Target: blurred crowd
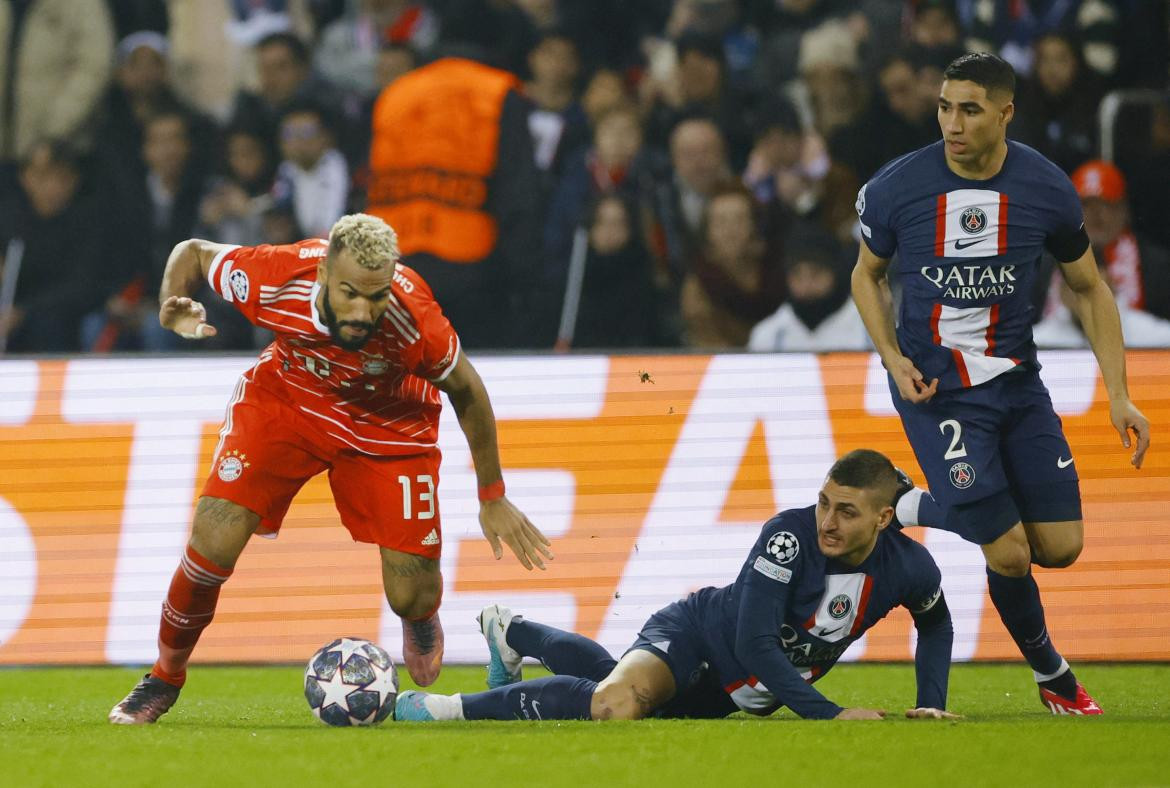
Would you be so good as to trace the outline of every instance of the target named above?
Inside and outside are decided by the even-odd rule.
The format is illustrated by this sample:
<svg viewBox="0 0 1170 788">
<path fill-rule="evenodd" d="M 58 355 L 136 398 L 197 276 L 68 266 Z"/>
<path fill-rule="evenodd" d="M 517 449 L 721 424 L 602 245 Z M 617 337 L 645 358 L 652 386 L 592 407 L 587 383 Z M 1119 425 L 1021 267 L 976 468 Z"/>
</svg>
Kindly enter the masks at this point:
<svg viewBox="0 0 1170 788">
<path fill-rule="evenodd" d="M 466 261 L 407 238 L 409 220 L 401 219 L 406 263 L 420 268 L 469 347 L 540 349 L 690 348 L 811 351 L 868 348 L 867 336 L 849 297 L 849 275 L 857 248 L 856 191 L 888 159 L 938 140 L 937 97 L 945 64 L 967 51 L 996 51 L 1015 65 L 1020 81 L 1009 137 L 1033 146 L 1069 173 L 1085 205 L 1086 227 L 1103 272 L 1117 296 L 1129 346 L 1170 346 L 1170 119 L 1167 6 L 1162 0 L 0 0 L 0 184 L 0 353 L 254 348 L 270 340 L 208 291 L 201 295 L 220 334 L 197 346 L 159 328 L 158 286 L 171 247 L 189 236 L 245 246 L 323 236 L 344 212 L 380 210 L 405 189 L 449 190 L 451 206 L 480 181 L 488 196 L 474 205 L 492 223 Z M 1035 292 L 1038 343 L 1055 347 L 1087 346 L 1056 275 Z M 463 71 L 436 66 L 453 59 L 477 64 L 467 74 L 507 96 L 500 107 L 446 114 Z M 425 156 L 412 180 L 393 177 L 405 143 Z M 482 160 L 492 169 L 453 185 L 440 179 Z M 498 128 L 461 128 L 490 115 Z"/>
</svg>

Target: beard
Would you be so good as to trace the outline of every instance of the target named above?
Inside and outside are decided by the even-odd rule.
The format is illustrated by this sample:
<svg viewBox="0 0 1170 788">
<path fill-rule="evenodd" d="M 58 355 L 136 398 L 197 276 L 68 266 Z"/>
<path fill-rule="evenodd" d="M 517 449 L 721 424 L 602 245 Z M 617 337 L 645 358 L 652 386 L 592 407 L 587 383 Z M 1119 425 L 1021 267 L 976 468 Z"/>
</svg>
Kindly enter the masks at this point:
<svg viewBox="0 0 1170 788">
<path fill-rule="evenodd" d="M 327 328 L 335 344 L 348 351 L 356 351 L 364 347 L 373 336 L 374 324 L 362 321 L 338 321 L 337 316 L 330 304 L 330 295 L 327 286 L 323 286 L 322 314 Z M 364 335 L 358 339 L 346 339 L 340 330 L 346 327 L 365 331 Z"/>
</svg>

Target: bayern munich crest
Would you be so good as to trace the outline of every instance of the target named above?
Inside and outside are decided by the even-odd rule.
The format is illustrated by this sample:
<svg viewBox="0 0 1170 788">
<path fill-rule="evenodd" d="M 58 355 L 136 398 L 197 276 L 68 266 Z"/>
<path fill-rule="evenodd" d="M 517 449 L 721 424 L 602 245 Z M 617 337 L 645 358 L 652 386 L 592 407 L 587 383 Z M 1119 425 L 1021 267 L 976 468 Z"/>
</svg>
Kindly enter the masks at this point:
<svg viewBox="0 0 1170 788">
<path fill-rule="evenodd" d="M 960 226 L 964 232 L 972 235 L 980 233 L 987 227 L 987 217 L 984 211 L 978 207 L 968 207 L 960 214 Z"/>
<path fill-rule="evenodd" d="M 799 552 L 800 545 L 798 539 L 790 532 L 784 531 L 774 534 L 769 540 L 766 547 L 767 553 L 780 564 L 786 564 L 795 559 Z"/>
<path fill-rule="evenodd" d="M 949 473 L 950 479 L 953 485 L 959 489 L 967 489 L 974 483 L 975 477 L 975 472 L 972 466 L 965 462 L 958 462 L 951 466 Z"/>
<path fill-rule="evenodd" d="M 231 450 L 224 455 L 218 463 L 216 471 L 219 479 L 225 482 L 232 482 L 239 478 L 247 467 L 251 466 L 246 460 L 246 455 L 236 450 Z"/>
</svg>

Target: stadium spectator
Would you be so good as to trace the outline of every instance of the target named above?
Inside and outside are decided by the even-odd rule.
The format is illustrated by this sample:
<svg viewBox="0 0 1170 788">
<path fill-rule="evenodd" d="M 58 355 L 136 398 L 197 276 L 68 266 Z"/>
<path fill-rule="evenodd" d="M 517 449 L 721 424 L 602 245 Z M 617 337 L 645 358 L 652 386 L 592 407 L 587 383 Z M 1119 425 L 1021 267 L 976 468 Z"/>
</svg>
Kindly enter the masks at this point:
<svg viewBox="0 0 1170 788">
<path fill-rule="evenodd" d="M 1012 123 L 1012 138 L 1031 146 L 1069 173 L 1094 156 L 1097 149 L 1098 123 L 1096 110 L 1102 94 L 1098 78 L 1084 69 L 1079 49 L 1067 34 L 1052 32 L 1037 37 L 1033 45 L 1034 65 L 1032 76 L 1021 80 L 1017 90 L 1015 118 Z"/>
<path fill-rule="evenodd" d="M 708 201 L 718 185 L 732 175 L 726 156 L 726 145 L 718 125 L 708 118 L 698 117 L 680 121 L 670 134 L 671 179 L 659 189 L 662 193 L 656 201 L 657 218 L 660 223 L 663 240 L 661 267 L 666 270 L 671 281 L 677 285 L 688 269 L 689 259 L 701 245 L 701 232 Z"/>
<path fill-rule="evenodd" d="M 1045 317 L 1033 326 L 1033 339 L 1039 348 L 1086 349 L 1090 347 L 1090 341 L 1081 322 L 1074 311 L 1077 307 L 1075 299 L 1067 284 L 1059 277 L 1055 277 L 1061 281 L 1054 282 L 1057 302 L 1051 306 Z M 1118 311 L 1124 346 L 1130 348 L 1170 348 L 1170 321 L 1157 317 L 1142 309 L 1136 309 L 1126 304 L 1116 289 L 1114 293 L 1118 301 Z M 1102 279 L 1107 277 L 1107 271 L 1101 270 Z"/>
<path fill-rule="evenodd" d="M 533 300 L 543 293 L 539 276 L 540 254 L 541 185 L 528 128 L 529 102 L 520 94 L 521 82 L 511 74 L 463 57 L 445 57 L 400 77 L 384 90 L 375 106 L 368 211 L 396 227 L 405 262 L 426 278 L 467 347 L 532 347 L 537 338 L 532 325 L 541 312 Z"/>
<path fill-rule="evenodd" d="M 1132 229 L 1124 176 L 1117 167 L 1105 161 L 1095 160 L 1084 164 L 1072 174 L 1072 181 L 1082 201 L 1086 230 L 1103 277 L 1113 291 L 1120 308 L 1147 312 L 1164 319 L 1170 319 L 1170 251 Z M 1061 311 L 1066 299 L 1060 286 L 1062 277 L 1053 276 L 1044 313 L 1045 319 Z M 1127 345 L 1138 340 L 1135 331 L 1125 331 Z"/>
<path fill-rule="evenodd" d="M 647 138 L 654 147 L 666 148 L 671 132 L 681 120 L 699 115 L 709 117 L 717 124 L 724 139 L 727 157 L 736 169 L 742 169 L 746 163 L 751 144 L 751 132 L 747 126 L 745 112 L 751 107 L 750 97 L 732 87 L 727 79 L 722 42 L 717 37 L 695 33 L 684 33 L 675 44 L 676 61 L 661 69 L 665 73 L 655 74 L 653 69 L 642 84 L 642 101 L 647 110 Z"/>
<path fill-rule="evenodd" d="M 535 105 L 528 121 L 533 140 L 537 166 L 555 178 L 562 173 L 568 156 L 589 143 L 590 135 L 588 119 L 578 98 L 578 82 L 581 71 L 580 57 L 575 42 L 565 31 L 551 30 L 543 33 L 527 57 L 529 78 L 524 85 L 524 93 Z"/>
<path fill-rule="evenodd" d="M 658 314 L 659 294 L 655 291 L 653 262 L 642 240 L 635 205 L 617 192 L 600 196 L 590 205 L 584 220 L 588 245 L 577 303 L 567 303 L 565 298 L 552 298 L 553 303 L 563 311 L 567 307 L 575 316 L 560 339 L 559 348 L 628 348 L 651 347 L 662 343 Z"/>
<path fill-rule="evenodd" d="M 1107 82 L 1117 75 L 1121 59 L 1119 47 L 1124 11 L 1124 0 L 957 0 L 960 19 L 968 34 L 965 43 L 969 52 L 996 52 L 1021 73 L 1028 76 L 1034 68 L 1034 41 L 1043 34 L 1060 30 L 1072 32 L 1080 40 L 1083 59 L 1090 70 Z"/>
<path fill-rule="evenodd" d="M 928 49 L 943 47 L 953 47 L 961 45 L 962 31 L 955 9 L 953 0 L 911 0 L 911 20 L 909 32 L 909 42 L 916 46 Z"/>
<path fill-rule="evenodd" d="M 611 109 L 630 102 L 632 97 L 627 85 L 620 74 L 614 70 L 602 68 L 597 70 L 589 79 L 581 96 L 581 104 L 591 125 L 595 126 L 598 120 Z"/>
<path fill-rule="evenodd" d="M 112 244 L 114 239 L 99 194 L 82 188 L 83 168 L 78 154 L 61 142 L 38 141 L 28 150 L 19 168 L 20 190 L 16 198 L 0 206 L 0 273 L 0 296 L 13 299 L 11 304 L 0 302 L 0 349 L 6 344 L 7 352 L 76 352 L 79 348 L 79 322 L 82 315 L 100 305 L 105 294 L 111 290 L 105 258 L 115 253 Z"/>
<path fill-rule="evenodd" d="M 787 298 L 777 311 L 754 326 L 747 344 L 748 350 L 768 352 L 813 352 L 866 350 L 871 347 L 863 322 L 850 296 L 848 275 L 842 259 L 842 250 L 835 240 L 821 232 L 792 233 L 785 241 L 784 269 Z"/>
<path fill-rule="evenodd" d="M 190 118 L 180 107 L 158 112 L 145 122 L 143 148 L 146 171 L 137 180 L 126 180 L 119 190 L 116 203 L 117 231 L 124 249 L 110 260 L 113 273 L 120 274 L 117 290 L 108 298 L 104 310 L 85 316 L 82 326 L 83 345 L 92 351 L 125 350 L 169 351 L 183 347 L 177 336 L 158 326 L 156 295 L 169 251 L 178 241 L 191 236 L 199 216 L 199 207 L 205 193 L 208 174 L 193 165 Z M 248 347 L 252 339 L 248 327 L 225 310 L 226 325 L 211 347 Z"/>
<path fill-rule="evenodd" d="M 117 61 L 113 81 L 102 104 L 96 147 L 104 177 L 114 182 L 130 179 L 136 181 L 144 177 L 146 166 L 142 156 L 145 123 L 159 112 L 182 110 L 187 116 L 191 127 L 193 167 L 206 170 L 211 168 L 219 147 L 219 130 L 212 119 L 199 113 L 180 99 L 170 83 L 168 41 L 162 34 L 152 31 L 137 31 L 120 40 L 116 49 Z"/>
<path fill-rule="evenodd" d="M 202 304 L 192 298 L 210 282 L 224 300 L 257 325 L 276 329 L 277 339 L 237 384 L 212 468 L 195 509 L 191 537 L 167 591 L 159 623 L 158 658 L 151 670 L 108 715 L 117 724 L 152 724 L 174 704 L 186 679 L 188 663 L 200 636 L 214 616 L 220 591 L 253 533 L 277 534 L 293 497 L 309 479 L 327 470 L 335 504 L 354 540 L 377 546 L 387 603 L 402 622 L 404 661 L 413 680 L 422 687 L 433 683 L 441 671 L 444 639 L 440 618 L 442 530 L 436 488 L 441 457 L 436 446 L 442 391 L 448 395 L 466 436 L 477 477 L 481 528 L 498 560 L 505 543 L 528 570 L 553 557 L 546 539 L 506 497 L 491 405 L 482 382 L 424 280 L 401 265 L 394 230 L 374 217 L 358 214 L 339 219 L 326 240 L 312 238 L 290 246 L 232 247 L 190 238 L 175 246 L 168 258 L 159 293 L 159 324 L 182 337 L 203 340 L 217 333 Z M 396 476 L 411 483 L 408 489 L 387 481 Z"/>
<path fill-rule="evenodd" d="M 335 98 L 331 87 L 314 74 L 311 68 L 311 54 L 308 45 L 293 33 L 281 32 L 267 35 L 256 44 L 254 50 L 258 83 L 258 91 L 241 90 L 237 95 L 231 117 L 233 123 L 261 129 L 269 139 L 277 140 L 280 121 L 286 111 L 296 103 L 307 100 L 317 103 L 330 117 L 333 123 L 339 126 L 347 125 L 347 118 Z M 343 141 L 347 136 L 347 127 L 338 135 Z"/>
<path fill-rule="evenodd" d="M 918 696 L 909 718 L 954 719 L 958 716 L 945 711 L 953 629 L 936 564 L 928 551 L 889 524 L 909 482 L 882 454 L 862 448 L 844 456 L 830 469 L 814 506 L 787 510 L 766 522 L 737 579 L 728 586 L 702 588 L 652 614 L 620 661 L 591 639 L 525 619 L 496 604 L 484 608 L 478 620 L 490 653 L 487 692 L 443 695 L 406 691 L 397 697 L 396 719 L 409 721 L 559 719 L 723 718 L 739 710 L 763 717 L 785 705 L 801 718 L 880 720 L 887 712 L 838 706 L 811 686 L 834 666 L 849 644 L 898 605 L 908 607 L 918 633 L 915 658 Z M 523 656 L 538 658 L 555 675 L 522 682 Z"/>
<path fill-rule="evenodd" d="M 798 61 L 803 47 L 802 40 L 804 35 L 829 20 L 840 18 L 849 10 L 851 3 L 846 0 L 777 0 L 773 2 L 757 2 L 753 4 L 752 17 L 759 28 L 766 33 L 757 64 L 757 84 L 769 86 L 786 83 L 799 77 Z"/>
<path fill-rule="evenodd" d="M 439 35 L 439 18 L 426 4 L 402 0 L 359 0 L 353 2 L 345 15 L 329 24 L 322 32 L 316 45 L 313 60 L 317 71 L 332 84 L 365 100 L 372 96 L 383 86 L 378 77 L 378 66 L 384 42 L 410 46 L 414 51 L 426 54 L 436 45 Z"/>
<path fill-rule="evenodd" d="M 263 230 L 264 215 L 273 205 L 272 191 L 276 166 L 271 153 L 271 147 L 260 132 L 236 125 L 225 132 L 225 153 L 222 174 L 212 181 L 200 206 L 199 225 L 195 233 L 199 237 L 219 243 L 242 245 L 256 245 L 267 242 Z"/>
<path fill-rule="evenodd" d="M 937 138 L 937 90 L 931 95 L 922 88 L 917 51 L 905 50 L 891 57 L 877 72 L 878 100 L 871 102 L 866 112 L 833 134 L 828 143 L 834 161 L 848 167 L 860 183 L 866 180 L 882 165 L 893 158 L 927 144 Z"/>
<path fill-rule="evenodd" d="M 1162 246 L 1170 248 L 1170 221 L 1166 220 L 1170 213 L 1170 161 L 1170 93 L 1164 99 L 1153 106 L 1149 129 L 1147 146 L 1126 169 L 1129 182 L 1129 201 L 1132 211 L 1133 226 L 1138 233 L 1146 235 Z"/>
<path fill-rule="evenodd" d="M 345 213 L 350 191 L 350 178 L 345 158 L 335 146 L 334 137 L 324 110 L 310 101 L 295 103 L 286 110 L 279 127 L 279 144 L 283 159 L 277 169 L 273 193 L 275 202 L 291 208 L 302 234 L 308 237 L 327 237 L 330 228 Z"/>
<path fill-rule="evenodd" d="M 107 86 L 113 64 L 114 42 L 112 19 L 105 0 L 26 0 L 0 3 L 0 41 L 5 43 L 4 57 L 0 57 L 0 166 L 9 168 L 26 157 L 35 143 L 44 139 L 68 140 L 76 147 L 87 150 L 93 141 L 93 115 Z"/>
<path fill-rule="evenodd" d="M 685 327 L 685 342 L 692 347 L 710 349 L 742 348 L 746 346 L 752 327 L 779 307 L 784 297 L 783 270 L 774 248 L 775 239 L 766 234 L 757 215 L 756 204 L 750 192 L 738 181 L 726 181 L 716 186 L 705 206 L 702 227 L 703 245 L 691 264 L 681 290 L 680 307 Z"/>
<path fill-rule="evenodd" d="M 641 207 L 652 199 L 656 169 L 661 167 L 653 153 L 644 146 L 641 122 L 635 106 L 628 104 L 613 108 L 600 118 L 596 124 L 591 147 L 577 149 L 570 158 L 551 198 L 544 233 L 544 255 L 551 270 L 562 275 L 568 263 L 574 232 L 584 219 L 585 207 L 604 194 L 618 191 Z"/>
</svg>

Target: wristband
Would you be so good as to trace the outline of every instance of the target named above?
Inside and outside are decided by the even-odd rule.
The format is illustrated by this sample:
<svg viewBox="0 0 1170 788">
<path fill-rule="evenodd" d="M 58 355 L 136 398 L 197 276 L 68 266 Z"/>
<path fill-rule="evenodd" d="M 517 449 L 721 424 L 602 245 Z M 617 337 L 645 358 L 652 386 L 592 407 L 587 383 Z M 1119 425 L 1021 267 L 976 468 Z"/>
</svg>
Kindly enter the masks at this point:
<svg viewBox="0 0 1170 788">
<path fill-rule="evenodd" d="M 478 487 L 478 498 L 480 502 L 490 502 L 502 498 L 505 493 L 505 482 L 501 479 L 488 485 Z"/>
</svg>

